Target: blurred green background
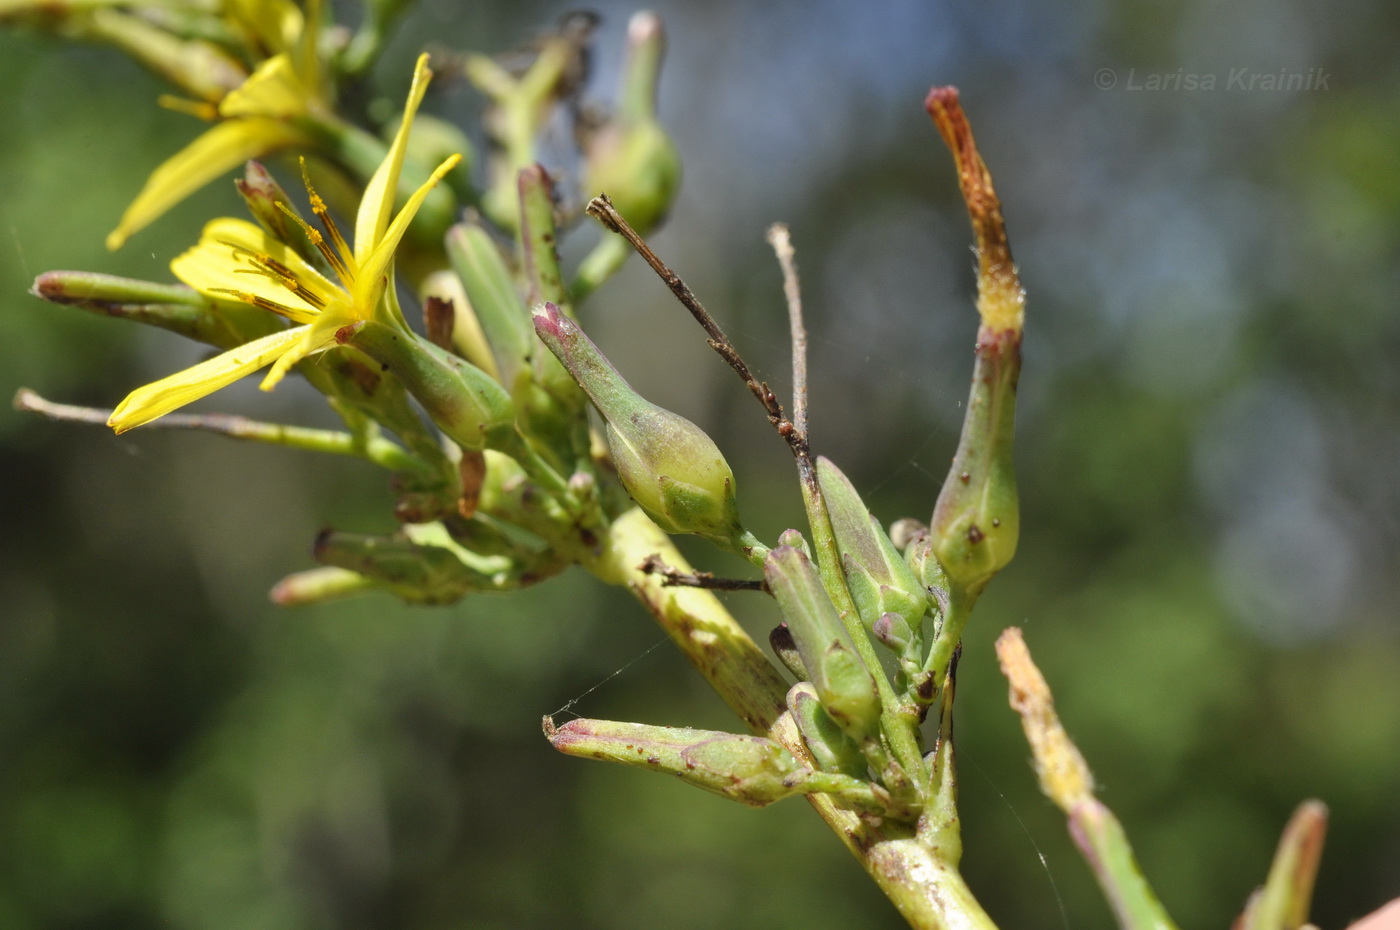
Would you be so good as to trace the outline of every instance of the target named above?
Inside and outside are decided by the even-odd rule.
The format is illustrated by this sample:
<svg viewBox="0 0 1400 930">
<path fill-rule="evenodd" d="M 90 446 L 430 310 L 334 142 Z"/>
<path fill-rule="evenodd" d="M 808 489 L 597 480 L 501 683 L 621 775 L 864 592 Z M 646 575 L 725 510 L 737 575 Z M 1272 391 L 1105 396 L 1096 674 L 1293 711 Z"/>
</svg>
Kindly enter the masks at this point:
<svg viewBox="0 0 1400 930">
<path fill-rule="evenodd" d="M 686 185 L 667 229 L 653 240 L 773 384 L 788 383 L 780 278 L 762 236 L 773 220 L 792 225 L 812 331 L 813 443 L 849 473 L 883 520 L 928 514 L 952 452 L 972 358 L 971 238 L 949 159 L 920 105 L 930 83 L 957 83 L 996 181 L 1030 300 L 1019 428 L 1025 511 L 1022 551 L 981 603 L 966 639 L 957 706 L 967 878 L 1004 928 L 1108 928 L 1112 921 L 1052 806 L 1037 793 L 990 643 L 1005 625 L 1022 625 L 1076 737 L 1166 904 L 1184 927 L 1225 926 L 1264 874 L 1280 828 L 1299 799 L 1322 797 L 1333 812 L 1314 913 L 1318 925 L 1337 929 L 1400 893 L 1400 480 L 1400 164 L 1400 10 L 1382 0 L 1048 5 L 894 2 L 670 3 L 659 4 L 672 41 L 660 106 L 685 158 Z M 800 800 L 755 812 L 654 776 L 563 758 L 547 747 L 538 720 L 576 696 L 580 715 L 730 729 L 727 712 L 626 597 L 577 572 L 520 595 L 423 610 L 378 597 L 298 610 L 274 609 L 264 594 L 284 573 L 306 567 L 317 529 L 390 530 L 390 493 L 370 466 L 191 435 L 106 433 L 3 410 L 0 427 L 0 928 L 314 930 L 576 927 L 898 927 L 899 918 Z M 72 267 L 163 279 L 208 216 L 238 209 L 229 183 L 201 192 L 114 255 L 101 242 L 152 167 L 197 131 L 190 119 L 153 106 L 163 86 L 115 53 L 8 30 L 0 41 L 0 387 L 101 406 L 199 356 L 176 338 L 42 304 L 24 293 L 38 272 Z M 734 463 L 747 519 L 766 538 L 801 520 L 788 452 L 656 280 L 632 264 L 585 308 L 589 330 L 642 391 L 707 426 Z M 567 9 L 551 2 L 471 4 L 434 0 L 410 16 L 376 75 L 396 101 L 419 46 L 493 52 L 520 44 Z M 320 398 L 292 383 L 268 396 L 246 383 L 204 404 L 269 419 L 327 423 Z M 629 6 L 603 2 L 594 97 L 611 96 Z M 429 109 L 470 122 L 480 104 L 461 84 L 433 94 Z M 730 603 L 760 640 L 775 618 L 769 603 L 732 595 Z M 1245 90 L 1249 74 L 1312 74 L 1308 90 Z M 693 548 L 706 567 L 733 574 L 745 566 Z M 598 234 L 580 229 L 572 255 Z"/>
</svg>

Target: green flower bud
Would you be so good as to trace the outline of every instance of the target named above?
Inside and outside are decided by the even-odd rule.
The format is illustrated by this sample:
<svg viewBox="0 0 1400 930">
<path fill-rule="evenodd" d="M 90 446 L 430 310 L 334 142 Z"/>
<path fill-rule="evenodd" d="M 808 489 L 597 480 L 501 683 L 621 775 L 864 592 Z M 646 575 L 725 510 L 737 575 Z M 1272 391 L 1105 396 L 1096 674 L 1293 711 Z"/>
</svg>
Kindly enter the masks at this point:
<svg viewBox="0 0 1400 930">
<path fill-rule="evenodd" d="M 1014 471 L 1013 450 L 1016 383 L 1020 367 L 1020 330 L 993 331 L 984 326 L 979 333 L 973 382 L 959 445 L 950 471 L 936 503 L 930 525 L 933 552 L 951 580 L 975 594 L 1014 556 L 1019 534 L 1019 503 Z"/>
<path fill-rule="evenodd" d="M 823 707 L 836 723 L 855 740 L 860 741 L 877 734 L 881 707 L 874 679 L 857 652 L 853 641 L 826 592 L 811 561 L 798 549 L 780 545 L 768 553 L 764 560 L 765 579 L 783 614 Z"/>
<path fill-rule="evenodd" d="M 1021 364 L 1020 348 L 1024 316 L 1024 295 L 1009 247 L 1001 206 L 954 88 L 946 87 L 931 89 L 925 105 L 953 155 L 977 243 L 979 328 L 971 394 L 954 462 L 937 501 L 930 525 L 933 551 L 952 580 L 974 596 L 1014 555 L 1019 532 L 1019 513 L 1012 452 L 1016 386 Z"/>
<path fill-rule="evenodd" d="M 517 176 L 521 225 L 520 239 L 527 289 L 526 304 L 532 307 L 544 302 L 554 302 L 567 315 L 571 315 L 557 255 L 557 232 L 555 220 L 555 203 L 553 183 L 547 171 L 540 164 L 533 164 L 521 169 Z"/>
<path fill-rule="evenodd" d="M 577 719 L 556 728 L 549 722 L 545 731 L 553 747 L 568 755 L 620 763 L 672 774 L 690 784 L 750 806 L 759 807 L 801 793 L 812 771 L 801 764 L 788 750 L 766 738 L 695 729 L 665 727 L 625 722 Z"/>
<path fill-rule="evenodd" d="M 587 142 L 585 188 L 590 197 L 606 192 L 620 212 L 640 234 L 646 235 L 663 220 L 674 199 L 680 183 L 681 168 L 679 156 L 672 140 L 656 120 L 656 96 L 665 45 L 663 25 L 656 14 L 645 10 L 632 16 L 628 31 L 628 57 L 622 73 L 620 104 L 616 116 Z"/>
<path fill-rule="evenodd" d="M 230 349 L 274 332 L 283 326 L 280 320 L 260 309 L 240 302 L 211 299 L 184 285 L 162 284 L 89 272 L 53 271 L 38 275 L 29 293 L 48 302 L 79 308 L 100 315 L 118 317 L 168 330 L 193 340 L 225 349 Z"/>
<path fill-rule="evenodd" d="M 820 770 L 827 772 L 835 772 L 862 779 L 867 773 L 867 764 L 858 747 L 823 708 L 815 688 L 810 682 L 801 681 L 789 690 L 786 702 L 804 742 Z"/>
<path fill-rule="evenodd" d="M 553 354 L 539 350 L 539 342 L 532 338 L 530 342 L 530 384 L 518 388 L 514 396 L 521 413 L 521 427 L 563 472 L 572 471 L 576 459 L 587 456 L 588 442 L 585 411 L 585 396 L 570 374 Z M 546 302 L 557 304 L 565 315 L 569 315 L 568 298 L 556 251 L 557 236 L 553 184 L 547 172 L 537 163 L 520 170 L 517 180 L 520 203 L 520 242 L 527 290 L 526 301 L 531 306 Z"/>
<path fill-rule="evenodd" d="M 446 251 L 453 269 L 461 280 L 467 296 L 496 359 L 501 381 L 509 391 L 529 369 L 529 360 L 534 344 L 529 318 L 516 287 L 514 276 L 496 243 L 479 221 L 470 220 L 451 227 L 446 238 Z"/>
<path fill-rule="evenodd" d="M 615 116 L 586 140 L 585 192 L 590 196 L 608 194 L 619 213 L 643 236 L 661 224 L 674 201 L 681 181 L 681 160 L 672 140 L 656 119 L 656 92 L 666 43 L 661 21 L 654 13 L 644 11 L 633 15 L 628 32 L 628 59 L 624 67 L 619 107 Z M 574 300 L 582 300 L 621 268 L 631 251 L 627 243 L 617 236 L 605 236 L 580 264 L 572 288 Z"/>
<path fill-rule="evenodd" d="M 323 566 L 290 574 L 277 583 L 269 593 L 270 600 L 280 606 L 304 606 L 375 590 L 381 586 L 374 580 L 357 572 L 335 566 Z"/>
<path fill-rule="evenodd" d="M 293 200 L 262 164 L 256 161 L 248 161 L 245 166 L 244 177 L 235 179 L 234 184 L 256 221 L 278 241 L 284 243 L 324 275 L 334 278 L 334 272 L 328 265 L 324 256 L 303 231 L 308 227 Z M 310 184 L 303 160 L 303 178 Z"/>
<path fill-rule="evenodd" d="M 358 322 L 341 330 L 336 337 L 360 349 L 390 370 L 422 406 L 436 425 L 465 451 L 478 451 L 488 446 L 510 448 L 515 442 L 513 405 L 504 389 L 488 375 L 464 360 L 406 331 L 371 320 Z"/>
<path fill-rule="evenodd" d="M 405 537 L 380 537 L 327 530 L 321 533 L 313 548 L 313 555 L 318 562 L 356 573 L 377 583 L 410 603 L 433 604 L 450 604 L 475 591 L 494 591 L 500 589 L 491 575 L 477 571 L 465 565 L 453 551 L 440 546 L 418 544 Z"/>
<path fill-rule="evenodd" d="M 573 321 L 548 303 L 535 311 L 535 327 L 540 337 L 589 396 L 606 421 L 608 444 L 620 478 L 632 498 L 668 533 L 696 533 L 725 544 L 744 533 L 738 519 L 733 473 L 711 438 L 689 420 L 650 403 L 636 393 Z"/>
<path fill-rule="evenodd" d="M 928 604 L 926 593 L 877 521 L 864 505 L 851 482 L 830 460 L 819 456 L 817 463 L 818 482 L 829 513 L 832 528 L 841 556 L 848 587 L 863 623 L 869 630 L 881 616 L 892 612 L 899 617 L 906 631 L 919 629 Z"/>
<path fill-rule="evenodd" d="M 411 134 L 408 139 L 406 157 L 417 165 L 424 176 L 452 155 L 461 155 L 460 173 L 449 178 L 470 178 L 474 157 L 474 150 L 470 139 L 456 124 L 429 114 L 420 112 L 415 114 Z M 394 120 L 386 129 L 390 136 L 399 129 L 399 120 Z"/>
</svg>

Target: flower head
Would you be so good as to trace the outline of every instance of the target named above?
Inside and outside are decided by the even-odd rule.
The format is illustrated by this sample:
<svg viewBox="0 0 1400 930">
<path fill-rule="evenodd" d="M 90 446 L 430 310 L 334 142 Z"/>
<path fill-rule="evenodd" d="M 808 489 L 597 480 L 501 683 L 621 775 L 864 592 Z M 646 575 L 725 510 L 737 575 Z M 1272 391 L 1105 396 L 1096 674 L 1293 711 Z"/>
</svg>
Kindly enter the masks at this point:
<svg viewBox="0 0 1400 930">
<path fill-rule="evenodd" d="M 353 249 L 342 234 L 308 181 L 312 210 L 324 229 L 324 233 L 305 223 L 284 207 L 324 258 L 332 274 L 323 274 L 288 245 L 251 222 L 226 217 L 207 223 L 199 243 L 172 262 L 172 271 L 184 282 L 204 294 L 222 299 L 231 297 L 285 317 L 296 325 L 256 340 L 132 392 L 113 412 L 108 424 L 119 433 L 148 422 L 271 364 L 261 387 L 270 391 L 300 359 L 338 345 L 337 333 L 345 327 L 373 319 L 406 328 L 391 286 L 393 257 L 400 240 L 428 192 L 459 161 L 458 155 L 446 159 L 395 216 L 393 203 L 413 118 L 431 77 L 425 54 L 418 61 L 403 120 L 388 155 L 368 183 L 357 214 Z"/>
<path fill-rule="evenodd" d="M 299 118 L 325 109 L 326 84 L 316 46 L 320 2 L 312 0 L 305 14 L 290 0 L 235 0 L 225 5 L 224 15 L 249 46 L 267 55 L 240 85 L 215 102 L 161 98 L 166 105 L 215 122 L 213 126 L 155 169 L 107 239 L 108 249 L 119 249 L 129 237 L 199 188 L 245 162 L 288 147 L 307 144 L 313 140 Z"/>
</svg>

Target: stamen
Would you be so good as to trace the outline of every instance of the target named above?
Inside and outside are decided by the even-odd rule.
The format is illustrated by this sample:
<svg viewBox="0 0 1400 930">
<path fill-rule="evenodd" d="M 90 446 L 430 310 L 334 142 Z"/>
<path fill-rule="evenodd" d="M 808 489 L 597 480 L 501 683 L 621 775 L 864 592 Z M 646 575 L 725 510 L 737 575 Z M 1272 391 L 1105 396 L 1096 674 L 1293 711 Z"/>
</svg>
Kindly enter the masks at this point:
<svg viewBox="0 0 1400 930">
<path fill-rule="evenodd" d="M 347 269 L 355 267 L 353 252 L 330 215 L 325 203 L 315 190 L 310 180 L 305 159 L 301 158 L 301 165 L 303 180 L 307 190 L 312 211 L 325 228 L 330 239 L 343 260 L 340 267 L 347 270 L 341 275 L 348 288 L 353 284 L 353 273 Z"/>
<path fill-rule="evenodd" d="M 318 230 L 308 224 L 299 216 L 280 201 L 275 201 L 274 205 L 299 225 L 310 242 L 323 256 L 339 279 L 343 282 L 348 282 L 349 274 L 339 255 L 326 243 L 325 238 Z"/>
<path fill-rule="evenodd" d="M 229 288 L 210 288 L 209 292 L 226 294 L 246 303 L 278 314 L 293 320 L 306 319 L 305 311 L 299 311 L 288 306 L 258 295 L 247 292 Z"/>
<path fill-rule="evenodd" d="M 275 277 L 274 280 L 296 296 L 300 298 L 318 310 L 325 309 L 326 301 L 313 291 L 308 288 L 295 276 L 288 278 Z M 235 269 L 235 273 L 259 274 L 273 279 L 273 274 L 262 269 L 252 268 L 254 269 Z"/>
<path fill-rule="evenodd" d="M 259 274 L 268 279 L 291 290 L 295 290 L 300 284 L 294 272 L 286 266 L 272 258 L 269 254 L 250 250 L 231 243 L 224 243 L 231 248 L 235 259 L 241 259 L 255 267 L 235 269 L 235 273 Z"/>
</svg>

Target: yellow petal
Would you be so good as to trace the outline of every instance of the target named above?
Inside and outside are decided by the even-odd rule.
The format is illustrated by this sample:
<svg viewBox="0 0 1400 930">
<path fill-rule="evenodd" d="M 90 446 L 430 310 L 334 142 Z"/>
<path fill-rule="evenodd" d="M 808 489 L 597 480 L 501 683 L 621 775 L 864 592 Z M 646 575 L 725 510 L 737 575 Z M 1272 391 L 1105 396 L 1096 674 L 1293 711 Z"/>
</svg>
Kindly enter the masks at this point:
<svg viewBox="0 0 1400 930">
<path fill-rule="evenodd" d="M 309 102 L 308 91 L 295 72 L 291 58 L 285 53 L 266 60 L 237 88 L 227 94 L 219 105 L 219 114 L 225 118 L 248 117 L 274 117 L 285 118 L 306 114 Z"/>
<path fill-rule="evenodd" d="M 209 394 L 268 364 L 283 354 L 303 337 L 309 327 L 295 327 L 253 341 L 173 375 L 136 389 L 115 410 L 107 422 L 118 434 L 142 425 Z"/>
<path fill-rule="evenodd" d="M 130 236 L 157 218 L 178 202 L 210 181 L 248 160 L 303 141 L 303 134 L 281 120 L 248 118 L 221 122 L 205 132 L 157 168 L 124 214 L 118 226 L 106 239 L 107 248 L 114 250 L 121 247 Z"/>
<path fill-rule="evenodd" d="M 363 306 L 362 298 L 375 291 L 383 277 L 398 245 L 417 211 L 433 187 L 460 162 L 462 156 L 455 154 L 445 160 L 430 177 L 408 200 L 373 249 L 362 261 L 355 283 L 354 302 L 357 307 Z"/>
<path fill-rule="evenodd" d="M 323 316 L 312 325 L 302 329 L 304 333 L 299 341 L 278 358 L 260 385 L 261 390 L 270 391 L 283 379 L 292 366 L 308 356 L 333 347 L 339 344 L 335 334 L 342 327 L 356 322 L 348 318 Z"/>
<path fill-rule="evenodd" d="M 323 309 L 342 306 L 348 299 L 344 291 L 327 279 L 289 247 L 252 223 L 240 219 L 220 218 L 207 223 L 199 242 L 171 262 L 171 271 L 184 283 L 209 296 L 227 300 L 227 290 L 240 291 L 285 308 L 287 316 L 297 322 L 310 323 Z M 249 253 L 267 256 L 287 269 L 313 299 L 298 295 L 278 281 L 257 272 Z"/>
<path fill-rule="evenodd" d="M 401 123 L 388 154 L 367 185 L 357 214 L 355 232 L 355 257 L 362 264 L 376 246 L 388 225 L 394 203 L 399 177 L 413 120 L 433 73 L 427 67 L 428 56 L 425 52 L 417 61 L 411 87 Z"/>
<path fill-rule="evenodd" d="M 224 0 L 224 14 L 251 32 L 262 45 L 276 52 L 289 50 L 304 30 L 304 20 L 301 12 L 291 0 Z"/>
</svg>

